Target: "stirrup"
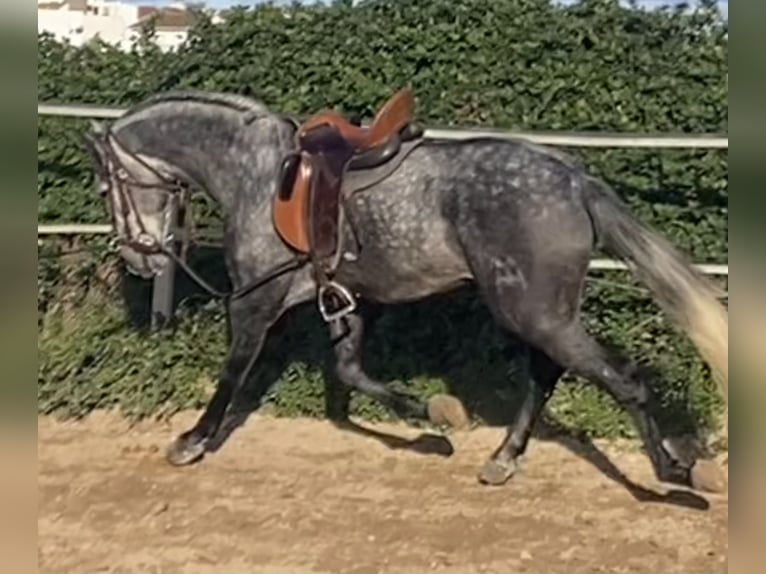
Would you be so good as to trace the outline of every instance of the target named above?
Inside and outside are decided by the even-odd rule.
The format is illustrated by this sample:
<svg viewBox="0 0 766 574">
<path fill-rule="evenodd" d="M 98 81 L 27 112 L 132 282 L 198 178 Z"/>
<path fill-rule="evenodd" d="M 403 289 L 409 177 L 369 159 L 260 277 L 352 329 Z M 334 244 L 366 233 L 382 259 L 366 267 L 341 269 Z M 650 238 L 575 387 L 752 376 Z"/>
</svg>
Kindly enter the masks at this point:
<svg viewBox="0 0 766 574">
<path fill-rule="evenodd" d="M 347 315 L 356 309 L 356 300 L 349 290 L 334 281 L 330 281 L 326 285 L 320 286 L 318 296 L 318 305 L 320 313 L 325 321 L 329 323 L 337 320 Z M 332 296 L 341 301 L 341 307 L 335 308 L 331 300 Z M 334 309 L 328 312 L 329 307 Z"/>
</svg>

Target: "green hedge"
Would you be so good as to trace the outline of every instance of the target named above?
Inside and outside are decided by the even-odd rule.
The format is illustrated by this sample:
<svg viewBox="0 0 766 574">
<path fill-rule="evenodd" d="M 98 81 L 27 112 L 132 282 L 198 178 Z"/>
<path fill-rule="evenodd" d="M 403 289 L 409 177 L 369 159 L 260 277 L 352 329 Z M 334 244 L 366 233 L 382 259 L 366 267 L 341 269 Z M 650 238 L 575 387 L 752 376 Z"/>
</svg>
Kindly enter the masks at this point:
<svg viewBox="0 0 766 574">
<path fill-rule="evenodd" d="M 352 6 L 348 2 L 283 9 L 270 6 L 231 11 L 225 24 L 213 25 L 203 17 L 178 53 L 160 53 L 147 39 L 127 54 L 97 43 L 77 48 L 39 37 L 38 99 L 47 102 L 130 105 L 157 91 L 179 88 L 213 89 L 252 95 L 277 110 L 304 115 L 328 106 L 368 116 L 395 89 L 406 84 L 415 90 L 418 116 L 430 125 L 491 126 L 513 129 L 707 133 L 728 131 L 728 46 L 726 25 L 711 5 L 691 13 L 669 10 L 648 12 L 622 7 L 612 0 L 587 0 L 569 7 L 553 6 L 546 0 L 380 0 Z M 182 300 L 181 320 L 173 334 L 148 334 L 135 324 L 134 310 L 146 302 L 147 286 L 109 271 L 116 265 L 97 243 L 82 242 L 75 246 L 56 244 L 41 249 L 38 283 L 39 410 L 79 416 L 94 408 L 117 405 L 131 415 L 142 416 L 202 404 L 226 350 L 220 307 Z M 470 290 L 436 300 L 384 310 L 369 337 L 367 354 L 370 371 L 428 394 L 445 388 L 462 396 L 482 419 L 496 421 L 512 412 L 519 390 L 511 384 L 514 343 L 499 332 Z M 571 150 L 619 191 L 639 215 L 700 261 L 725 262 L 728 256 L 728 160 L 726 151 L 654 150 Z M 708 374 L 685 339 L 675 334 L 642 290 L 626 274 L 592 274 L 585 303 L 592 332 L 656 366 L 667 419 L 677 428 L 687 428 L 692 417 L 710 425 L 718 403 Z M 42 117 L 38 122 L 38 217 L 40 222 L 102 222 L 105 210 L 92 191 L 91 174 L 78 141 L 87 122 Z M 282 333 L 271 341 L 258 376 L 279 379 L 268 399 L 279 414 L 320 414 L 322 368 L 328 360 L 326 335 L 311 308 L 288 317 Z M 622 435 L 632 432 L 623 415 L 598 393 L 574 380 L 557 391 L 550 412 L 591 434 Z M 221 226 L 213 205 L 198 199 L 194 217 L 201 228 Z M 375 404 L 357 399 L 358 413 L 386 416 Z M 61 251 L 86 250 L 84 255 L 61 260 Z M 287 356 L 286 347 L 302 349 L 298 356 Z"/>
</svg>

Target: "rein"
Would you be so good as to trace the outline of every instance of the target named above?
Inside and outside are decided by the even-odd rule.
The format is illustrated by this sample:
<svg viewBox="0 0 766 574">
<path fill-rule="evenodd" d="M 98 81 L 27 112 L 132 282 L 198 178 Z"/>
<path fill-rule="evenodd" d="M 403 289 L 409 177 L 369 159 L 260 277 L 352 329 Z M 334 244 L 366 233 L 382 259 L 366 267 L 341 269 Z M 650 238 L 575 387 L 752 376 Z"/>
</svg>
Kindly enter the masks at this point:
<svg viewBox="0 0 766 574">
<path fill-rule="evenodd" d="M 236 290 L 232 290 L 228 292 L 224 292 L 217 290 L 197 274 L 188 264 L 183 258 L 178 256 L 174 251 L 163 246 L 159 246 L 160 248 L 158 252 L 167 256 L 175 262 L 196 284 L 202 288 L 212 296 L 224 300 L 236 300 L 261 287 L 285 273 L 295 270 L 301 267 L 308 261 L 307 257 L 299 256 L 295 256 L 273 267 L 266 273 Z"/>
<path fill-rule="evenodd" d="M 172 199 L 163 210 L 163 218 L 167 224 L 170 213 L 168 207 L 173 205 L 172 201 L 177 201 L 176 207 L 183 210 L 185 216 L 191 212 L 188 208 L 190 194 L 187 186 L 176 179 L 167 176 L 121 144 L 123 150 L 160 180 L 160 183 L 146 183 L 133 178 L 120 160 L 109 141 L 110 137 L 119 143 L 119 138 L 109 129 L 104 140 L 104 148 L 110 163 L 117 167 L 114 174 L 108 172 L 109 188 L 106 192 L 114 210 L 114 200 L 111 194 L 116 194 L 120 200 L 122 217 L 125 223 L 125 238 L 117 238 L 117 244 L 123 244 L 144 255 L 165 255 L 180 267 L 196 284 L 213 297 L 227 301 L 236 300 L 265 285 L 285 273 L 298 269 L 309 261 L 309 257 L 305 255 L 296 255 L 276 265 L 260 276 L 240 288 L 225 292 L 217 290 L 192 269 L 185 259 L 190 233 L 184 233 L 182 239 L 181 257 L 172 248 L 168 248 L 167 243 L 174 240 L 174 233 L 166 233 L 162 242 L 148 232 L 136 206 L 135 201 L 127 186 L 145 189 L 161 189 Z M 131 230 L 129 220 L 132 211 L 138 227 L 138 234 L 134 235 Z M 184 216 L 184 223 L 188 230 L 187 222 L 192 218 Z M 113 219 L 116 228 L 116 213 L 113 213 Z"/>
</svg>

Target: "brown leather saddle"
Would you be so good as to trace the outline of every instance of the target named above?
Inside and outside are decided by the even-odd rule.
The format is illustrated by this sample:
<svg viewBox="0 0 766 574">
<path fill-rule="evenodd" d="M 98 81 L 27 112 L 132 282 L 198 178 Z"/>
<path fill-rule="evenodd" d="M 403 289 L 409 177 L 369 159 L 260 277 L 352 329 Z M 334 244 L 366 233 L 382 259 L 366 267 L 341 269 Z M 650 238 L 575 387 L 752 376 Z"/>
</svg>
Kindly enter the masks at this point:
<svg viewBox="0 0 766 574">
<path fill-rule="evenodd" d="M 296 150 L 284 158 L 278 190 L 273 203 L 273 223 L 278 234 L 293 249 L 310 257 L 320 289 L 319 298 L 320 311 L 326 320 L 330 321 L 354 309 L 353 297 L 341 286 L 330 280 L 339 262 L 344 177 L 350 172 L 379 168 L 397 157 L 401 152 L 403 143 L 420 138 L 423 130 L 414 124 L 414 100 L 410 89 L 402 89 L 396 93 L 380 108 L 369 126 L 356 125 L 335 111 L 325 111 L 312 116 L 298 128 L 296 136 Z M 338 299 L 341 307 L 333 311 L 327 309 L 338 307 Z"/>
</svg>

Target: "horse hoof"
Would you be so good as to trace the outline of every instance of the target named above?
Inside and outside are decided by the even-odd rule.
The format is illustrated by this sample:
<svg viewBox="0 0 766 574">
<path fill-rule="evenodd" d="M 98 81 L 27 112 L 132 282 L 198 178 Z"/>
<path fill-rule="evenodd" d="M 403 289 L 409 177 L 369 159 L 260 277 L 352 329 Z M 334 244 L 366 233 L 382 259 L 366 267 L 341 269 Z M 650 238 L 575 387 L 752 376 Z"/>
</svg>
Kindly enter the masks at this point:
<svg viewBox="0 0 766 574">
<path fill-rule="evenodd" d="M 205 444 L 204 440 L 192 441 L 188 436 L 182 435 L 171 443 L 166 452 L 166 459 L 172 466 L 185 466 L 196 462 L 202 459 L 205 453 Z"/>
<path fill-rule="evenodd" d="M 478 476 L 479 482 L 486 485 L 500 486 L 506 483 L 515 473 L 517 468 L 515 462 L 503 463 L 493 459 L 487 462 L 481 470 Z"/>
<path fill-rule="evenodd" d="M 444 394 L 436 394 L 428 401 L 427 410 L 429 419 L 432 424 L 439 425 L 448 425 L 455 429 L 461 429 L 466 428 L 469 424 L 469 418 L 461 402 L 456 398 L 452 396 Z"/>
<path fill-rule="evenodd" d="M 727 481 L 725 475 L 715 462 L 710 460 L 698 459 L 691 469 L 690 476 L 692 487 L 697 490 L 713 493 L 724 493 L 727 489 Z"/>
</svg>

